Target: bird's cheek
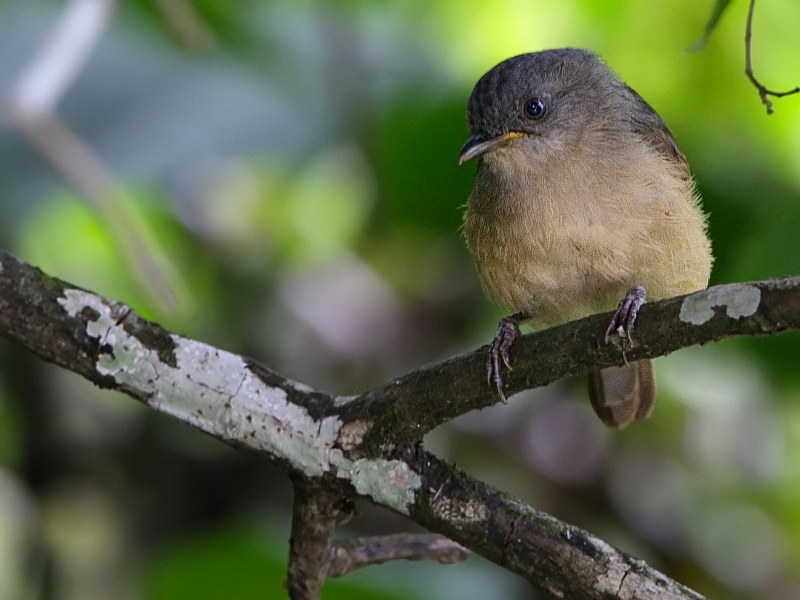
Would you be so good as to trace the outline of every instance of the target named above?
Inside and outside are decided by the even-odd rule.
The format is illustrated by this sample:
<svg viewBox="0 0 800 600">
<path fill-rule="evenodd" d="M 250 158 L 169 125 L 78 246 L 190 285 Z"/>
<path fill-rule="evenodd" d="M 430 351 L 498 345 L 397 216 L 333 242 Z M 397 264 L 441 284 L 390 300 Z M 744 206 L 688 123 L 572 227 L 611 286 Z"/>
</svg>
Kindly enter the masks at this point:
<svg viewBox="0 0 800 600">
<path fill-rule="evenodd" d="M 496 150 L 484 156 L 487 165 L 491 171 L 504 178 L 515 178 L 524 177 L 530 170 L 533 163 L 536 162 L 534 154 L 529 147 L 523 144 L 515 143 Z"/>
</svg>

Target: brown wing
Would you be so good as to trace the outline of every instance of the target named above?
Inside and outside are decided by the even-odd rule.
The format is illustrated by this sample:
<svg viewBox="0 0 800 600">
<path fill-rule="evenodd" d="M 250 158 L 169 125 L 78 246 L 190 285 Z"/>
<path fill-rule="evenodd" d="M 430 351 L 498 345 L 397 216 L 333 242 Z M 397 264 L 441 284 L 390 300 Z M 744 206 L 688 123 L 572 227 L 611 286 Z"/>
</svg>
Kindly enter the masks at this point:
<svg viewBox="0 0 800 600">
<path fill-rule="evenodd" d="M 639 110 L 631 111 L 631 128 L 633 132 L 639 135 L 650 145 L 668 159 L 676 163 L 687 179 L 691 178 L 690 170 L 685 157 L 679 148 L 674 137 L 656 111 L 632 88 L 628 88 Z"/>
</svg>

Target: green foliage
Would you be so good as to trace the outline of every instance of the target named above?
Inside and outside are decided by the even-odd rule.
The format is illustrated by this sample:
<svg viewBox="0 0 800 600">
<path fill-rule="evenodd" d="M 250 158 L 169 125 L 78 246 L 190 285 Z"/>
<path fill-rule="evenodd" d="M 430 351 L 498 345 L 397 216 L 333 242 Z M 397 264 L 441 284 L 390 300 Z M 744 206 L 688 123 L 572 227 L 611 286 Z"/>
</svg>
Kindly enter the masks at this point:
<svg viewBox="0 0 800 600">
<path fill-rule="evenodd" d="M 48 272 L 60 274 L 60 278 L 131 304 L 145 316 L 181 329 L 195 318 L 199 309 L 198 298 L 202 296 L 208 301 L 216 284 L 207 258 L 196 253 L 197 247 L 191 236 L 167 209 L 161 194 L 129 190 L 126 202 L 132 202 L 127 207 L 135 217 L 123 215 L 124 225 L 152 242 L 137 248 L 125 247 L 119 243 L 114 226 L 90 209 L 80 198 L 60 190 L 44 199 L 16 231 L 19 254 Z M 145 256 L 152 267 L 162 269 L 157 277 L 167 276 L 167 294 L 174 295 L 181 311 L 176 312 L 160 302 L 153 289 L 143 285 L 143 278 L 153 277 L 152 271 L 137 272 L 131 260 L 131 253 Z M 161 262 L 163 269 L 157 263 L 163 255 L 166 262 Z M 180 266 L 176 268 L 172 261 L 176 261 Z"/>
<path fill-rule="evenodd" d="M 286 577 L 285 562 L 288 552 L 287 539 L 264 527 L 255 527 L 251 524 L 232 524 L 227 527 L 208 530 L 177 543 L 169 544 L 152 556 L 144 572 L 142 597 L 147 600 L 173 600 L 177 598 L 202 598 L 206 600 L 226 600 L 233 598 L 244 600 L 262 600 L 281 599 L 286 597 L 285 583 Z M 403 597 L 363 585 L 348 583 L 348 577 L 328 582 L 322 595 L 323 600 L 345 600 L 356 598 L 367 600 L 398 600 Z"/>
<path fill-rule="evenodd" d="M 471 187 L 471 169 L 459 169 L 457 163 L 458 152 L 468 136 L 465 118 L 464 99 L 453 99 L 447 103 L 425 100 L 424 90 L 416 89 L 401 93 L 385 108 L 370 140 L 370 146 L 374 148 L 375 161 L 381 201 L 376 207 L 376 217 L 395 226 L 411 225 L 433 229 L 440 235 L 451 235 L 459 229 L 462 217 L 462 207 Z"/>
</svg>

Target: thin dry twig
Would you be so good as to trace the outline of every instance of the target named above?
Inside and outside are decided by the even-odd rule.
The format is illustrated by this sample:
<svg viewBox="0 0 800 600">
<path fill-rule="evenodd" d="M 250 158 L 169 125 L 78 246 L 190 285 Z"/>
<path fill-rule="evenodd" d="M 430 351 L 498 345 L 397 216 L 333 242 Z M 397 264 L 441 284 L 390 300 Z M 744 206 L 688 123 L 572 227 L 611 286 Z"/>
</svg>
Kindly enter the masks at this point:
<svg viewBox="0 0 800 600">
<path fill-rule="evenodd" d="M 107 29 L 116 5 L 116 0 L 71 0 L 64 9 L 59 20 L 37 56 L 19 78 L 8 98 L 9 109 L 15 120 L 28 120 L 53 111 L 85 65 L 95 45 Z"/>
<path fill-rule="evenodd" d="M 92 51 L 109 27 L 117 1 L 113 0 L 72 0 L 66 6 L 46 42 L 2 100 L 2 116 L 22 134 L 67 184 L 71 186 L 104 220 L 129 267 L 142 287 L 165 313 L 189 312 L 192 308 L 191 299 L 178 271 L 144 224 L 138 210 L 126 195 L 122 187 L 88 144 L 59 118 L 56 112 L 58 104 L 87 63 Z"/>
<path fill-rule="evenodd" d="M 438 534 L 394 534 L 396 535 L 376 536 L 336 541 L 330 549 L 328 577 L 338 577 L 367 566 L 376 565 L 395 560 L 428 561 L 435 561 L 441 564 L 452 564 L 463 561 L 471 555 L 470 551 L 446 537 Z"/>
<path fill-rule="evenodd" d="M 160 12 L 165 22 L 179 42 L 187 49 L 194 52 L 206 52 L 214 48 L 216 41 L 212 30 L 203 20 L 195 7 L 189 0 L 155 0 L 155 5 Z"/>
<path fill-rule="evenodd" d="M 295 493 L 293 509 L 287 584 L 289 595 L 292 600 L 316 600 L 327 578 L 342 576 L 362 567 L 381 564 L 395 560 L 434 561 L 444 564 L 451 564 L 465 560 L 471 555 L 470 551 L 444 536 L 437 534 L 402 534 L 357 538 L 332 542 L 337 516 L 343 512 L 347 512 L 349 503 L 348 494 L 318 478 L 295 476 L 293 480 Z"/>
<path fill-rule="evenodd" d="M 752 26 L 754 11 L 755 0 L 750 0 L 748 14 L 746 24 L 745 40 L 746 58 L 746 67 L 745 72 L 747 76 L 756 88 L 762 101 L 766 108 L 768 114 L 773 114 L 774 111 L 773 104 L 769 98 L 771 96 L 778 98 L 798 93 L 800 93 L 800 85 L 788 91 L 780 92 L 774 91 L 769 89 L 758 81 L 754 74 L 752 64 Z"/>
</svg>

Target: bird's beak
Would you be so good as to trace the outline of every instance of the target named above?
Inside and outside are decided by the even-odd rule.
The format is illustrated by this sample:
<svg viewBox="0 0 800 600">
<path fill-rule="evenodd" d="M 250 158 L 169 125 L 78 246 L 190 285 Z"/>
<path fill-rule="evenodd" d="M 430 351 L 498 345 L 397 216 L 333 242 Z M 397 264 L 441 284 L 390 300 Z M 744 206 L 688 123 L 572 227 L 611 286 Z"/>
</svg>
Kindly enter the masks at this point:
<svg viewBox="0 0 800 600">
<path fill-rule="evenodd" d="M 472 135 L 467 141 L 461 150 L 458 163 L 460 165 L 475 158 L 479 157 L 506 144 L 511 140 L 525 135 L 523 132 L 512 131 L 501 135 L 492 137 L 485 133 L 479 132 Z"/>
</svg>

